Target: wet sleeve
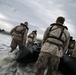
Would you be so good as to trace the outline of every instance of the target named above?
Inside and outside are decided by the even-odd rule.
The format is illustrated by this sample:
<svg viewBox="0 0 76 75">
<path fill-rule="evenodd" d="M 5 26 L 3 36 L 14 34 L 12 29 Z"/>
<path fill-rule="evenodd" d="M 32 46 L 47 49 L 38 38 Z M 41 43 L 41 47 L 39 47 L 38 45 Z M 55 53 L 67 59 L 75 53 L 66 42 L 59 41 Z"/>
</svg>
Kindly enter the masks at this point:
<svg viewBox="0 0 76 75">
<path fill-rule="evenodd" d="M 15 31 L 18 26 L 14 27 L 10 32 L 11 35 L 14 31 Z"/>
<path fill-rule="evenodd" d="M 69 34 L 64 45 L 64 52 L 68 51 L 68 49 L 70 38 L 70 34 Z"/>
<path fill-rule="evenodd" d="M 42 43 L 43 45 L 46 40 L 47 39 L 50 27 L 48 27 L 45 31 L 43 37 Z"/>
</svg>

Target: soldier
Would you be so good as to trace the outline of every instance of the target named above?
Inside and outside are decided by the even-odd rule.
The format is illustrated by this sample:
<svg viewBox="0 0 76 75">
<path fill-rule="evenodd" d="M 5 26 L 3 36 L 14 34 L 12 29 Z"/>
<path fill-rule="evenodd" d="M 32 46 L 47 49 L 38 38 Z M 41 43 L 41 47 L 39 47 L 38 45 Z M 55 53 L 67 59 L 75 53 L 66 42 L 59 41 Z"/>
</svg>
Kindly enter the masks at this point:
<svg viewBox="0 0 76 75">
<path fill-rule="evenodd" d="M 72 36 L 70 36 L 70 42 L 69 40 L 68 50 L 67 54 L 72 56 L 73 50 L 74 52 L 75 44 L 75 39 L 74 41 Z"/>
<path fill-rule="evenodd" d="M 52 75 L 52 73 L 56 70 L 57 70 L 60 60 L 60 59 L 63 55 L 63 54 L 68 48 L 69 41 L 70 37 L 70 35 L 66 26 L 63 25 L 65 20 L 63 17 L 58 17 L 56 21 L 57 22 L 50 25 L 52 26 L 49 26 L 46 30 L 44 34 L 43 41 L 40 54 L 39 55 L 36 65 L 37 68 L 36 69 L 35 75 L 44 75 L 44 72 L 47 67 L 47 71 L 46 75 Z"/>
<path fill-rule="evenodd" d="M 71 35 L 70 38 L 68 49 L 68 53 L 66 54 L 71 55 L 75 60 L 76 58 L 76 42 Z"/>
<path fill-rule="evenodd" d="M 37 30 L 35 30 L 31 32 L 28 36 L 27 42 L 27 46 L 31 45 L 31 47 L 34 43 L 36 39 L 37 35 Z"/>
<path fill-rule="evenodd" d="M 19 45 L 19 49 L 21 49 L 24 45 L 25 47 L 27 37 L 28 29 L 28 22 L 24 22 L 26 23 L 21 23 L 20 25 L 13 28 L 10 32 L 11 35 L 13 36 L 12 41 L 10 47 L 11 47 L 11 51 L 9 52 L 13 52 L 14 50 L 15 48 L 16 50 L 17 45 Z"/>
<path fill-rule="evenodd" d="M 75 60 L 76 58 L 76 42 L 75 40 L 75 44 L 72 54 L 72 58 L 73 56 Z"/>
</svg>

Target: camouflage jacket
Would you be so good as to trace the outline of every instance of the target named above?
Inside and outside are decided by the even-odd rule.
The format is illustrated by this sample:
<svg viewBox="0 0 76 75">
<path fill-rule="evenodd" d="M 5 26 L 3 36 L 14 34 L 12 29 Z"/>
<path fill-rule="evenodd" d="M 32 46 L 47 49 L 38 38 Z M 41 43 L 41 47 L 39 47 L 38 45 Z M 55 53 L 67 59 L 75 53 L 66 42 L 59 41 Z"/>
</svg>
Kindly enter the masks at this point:
<svg viewBox="0 0 76 75">
<path fill-rule="evenodd" d="M 14 39 L 15 38 L 16 38 L 23 41 L 23 45 L 27 44 L 26 43 L 27 36 L 28 30 L 29 29 L 25 27 L 27 26 L 22 25 L 21 25 L 14 27 L 10 32 L 10 34 L 12 34 Z"/>
<path fill-rule="evenodd" d="M 35 42 L 37 36 L 38 35 L 34 33 L 30 33 L 28 36 L 28 41 Z"/>
<path fill-rule="evenodd" d="M 42 52 L 47 52 L 56 56 L 58 56 L 58 57 L 62 57 L 64 52 L 68 49 L 68 44 L 69 44 L 70 35 L 67 29 L 65 27 L 62 34 L 60 40 L 58 39 L 59 38 L 62 31 L 62 29 L 59 26 L 55 25 L 53 27 L 51 26 L 46 29 L 43 37 L 42 48 L 41 49 Z M 50 28 L 52 29 L 50 30 Z M 53 38 L 54 36 L 55 38 Z M 56 24 L 56 23 L 55 23 Z M 51 27 L 52 27 L 52 28 Z"/>
</svg>

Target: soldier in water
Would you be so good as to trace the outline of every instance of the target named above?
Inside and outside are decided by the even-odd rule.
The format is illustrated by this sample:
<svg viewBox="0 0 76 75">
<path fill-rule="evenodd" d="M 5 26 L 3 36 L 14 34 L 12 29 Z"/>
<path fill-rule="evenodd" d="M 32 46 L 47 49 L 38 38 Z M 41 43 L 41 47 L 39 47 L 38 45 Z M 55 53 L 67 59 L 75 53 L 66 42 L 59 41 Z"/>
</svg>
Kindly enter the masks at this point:
<svg viewBox="0 0 76 75">
<path fill-rule="evenodd" d="M 37 34 L 37 30 L 32 31 L 28 36 L 27 41 L 27 46 L 31 46 L 30 45 L 32 46 L 36 40 Z"/>
<path fill-rule="evenodd" d="M 21 24 L 13 28 L 10 32 L 11 35 L 13 36 L 12 39 L 10 47 L 11 47 L 11 51 L 9 52 L 13 52 L 16 48 L 18 45 L 20 50 L 24 45 L 25 47 L 26 43 L 26 42 L 28 30 L 28 22 L 24 22 L 26 23 L 21 23 Z"/>
<path fill-rule="evenodd" d="M 56 23 L 51 24 L 45 31 L 43 38 L 43 41 L 40 53 L 38 59 L 36 63 L 36 70 L 35 75 L 44 75 L 44 72 L 47 67 L 47 71 L 46 75 L 52 75 L 52 74 L 56 69 L 57 71 L 58 66 L 60 62 L 60 58 L 64 55 L 63 54 L 68 48 L 69 41 L 70 37 L 70 33 L 68 32 L 68 28 L 67 27 L 63 25 L 65 20 L 65 18 L 60 16 L 60 18 L 59 16 L 56 20 Z"/>
</svg>

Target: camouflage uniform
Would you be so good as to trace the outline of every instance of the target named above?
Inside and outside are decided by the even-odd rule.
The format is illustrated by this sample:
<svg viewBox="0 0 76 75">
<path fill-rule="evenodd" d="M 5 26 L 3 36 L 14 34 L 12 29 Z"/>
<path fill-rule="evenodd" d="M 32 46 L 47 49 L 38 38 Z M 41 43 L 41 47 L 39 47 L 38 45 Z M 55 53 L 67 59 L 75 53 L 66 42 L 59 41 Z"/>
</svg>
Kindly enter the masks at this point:
<svg viewBox="0 0 76 75">
<path fill-rule="evenodd" d="M 45 72 L 46 67 L 48 67 L 48 70 L 46 75 L 52 75 L 53 71 L 57 70 L 60 60 L 60 58 L 58 58 L 58 57 L 48 53 L 42 52 L 41 52 L 38 59 L 37 64 L 37 66 L 35 67 L 37 67 L 35 75 L 44 75 L 44 70 Z"/>
<path fill-rule="evenodd" d="M 73 55 L 72 54 L 75 49 L 75 40 L 73 40 L 73 37 L 70 37 L 69 46 L 68 45 L 68 50 L 67 54 L 69 55 Z"/>
<path fill-rule="evenodd" d="M 13 37 L 12 40 L 11 45 L 10 46 L 12 50 L 11 49 L 11 53 L 15 48 L 16 50 L 17 45 L 19 45 L 19 49 L 23 47 L 24 45 L 25 47 L 26 41 L 28 30 L 28 28 L 26 24 L 21 23 L 20 25 L 15 27 L 11 30 L 10 35 L 11 33 Z"/>
<path fill-rule="evenodd" d="M 33 45 L 36 39 L 37 35 L 37 31 L 33 31 L 28 35 L 27 42 L 27 46 L 32 45 Z"/>
<path fill-rule="evenodd" d="M 68 54 L 72 55 L 72 58 L 73 56 L 76 60 L 76 41 L 75 41 L 71 43 L 70 41 L 70 45 L 68 49 Z"/>
<path fill-rule="evenodd" d="M 72 55 L 76 60 L 76 42 L 75 40 L 75 44 L 72 54 Z"/>
<path fill-rule="evenodd" d="M 35 75 L 44 75 L 44 72 L 47 67 L 47 74 L 45 75 L 52 75 L 53 71 L 57 70 L 60 60 L 60 59 L 63 55 L 63 54 L 66 50 L 67 48 L 68 50 L 69 38 L 70 40 L 70 35 L 67 29 L 65 28 L 64 28 L 61 38 L 61 40 L 60 40 L 56 37 L 59 37 L 62 31 L 63 30 L 59 27 L 59 25 L 63 26 L 64 25 L 59 24 L 58 26 L 58 23 L 54 23 L 53 26 L 54 24 L 53 28 L 52 26 L 47 28 L 44 34 L 43 40 L 43 44 L 41 48 L 41 53 L 40 51 L 39 57 L 36 64 L 37 64 L 36 72 Z M 61 41 L 62 39 L 64 42 L 64 43 Z"/>
</svg>

